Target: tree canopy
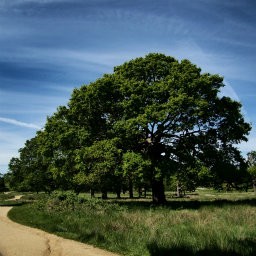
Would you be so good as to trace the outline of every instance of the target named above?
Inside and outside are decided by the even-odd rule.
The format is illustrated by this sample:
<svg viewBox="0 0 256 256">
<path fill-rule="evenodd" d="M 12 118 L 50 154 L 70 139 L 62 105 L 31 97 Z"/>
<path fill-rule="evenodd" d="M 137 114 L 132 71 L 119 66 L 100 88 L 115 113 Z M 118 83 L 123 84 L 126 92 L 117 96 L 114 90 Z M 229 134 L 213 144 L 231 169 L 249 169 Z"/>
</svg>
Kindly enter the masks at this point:
<svg viewBox="0 0 256 256">
<path fill-rule="evenodd" d="M 151 53 L 144 57 L 134 59 L 114 68 L 114 73 L 106 74 L 101 78 L 89 84 L 74 90 L 68 105 L 60 107 L 54 115 L 48 119 L 44 129 L 36 136 L 41 138 L 39 147 L 35 151 L 37 165 L 40 161 L 44 171 L 57 185 L 65 188 L 86 186 L 92 189 L 119 191 L 122 186 L 134 184 L 150 184 L 152 191 L 152 198 L 155 203 L 165 203 L 164 185 L 163 180 L 173 174 L 184 177 L 188 170 L 194 170 L 198 165 L 207 167 L 210 172 L 217 174 L 227 166 L 234 170 L 243 164 L 243 160 L 238 150 L 234 145 L 244 141 L 250 130 L 250 125 L 246 123 L 241 113 L 241 104 L 228 97 L 220 96 L 219 92 L 224 85 L 222 76 L 200 72 L 202 70 L 188 60 L 178 61 L 172 57 L 157 53 Z M 10 162 L 10 171 L 15 172 L 15 167 Z"/>
</svg>

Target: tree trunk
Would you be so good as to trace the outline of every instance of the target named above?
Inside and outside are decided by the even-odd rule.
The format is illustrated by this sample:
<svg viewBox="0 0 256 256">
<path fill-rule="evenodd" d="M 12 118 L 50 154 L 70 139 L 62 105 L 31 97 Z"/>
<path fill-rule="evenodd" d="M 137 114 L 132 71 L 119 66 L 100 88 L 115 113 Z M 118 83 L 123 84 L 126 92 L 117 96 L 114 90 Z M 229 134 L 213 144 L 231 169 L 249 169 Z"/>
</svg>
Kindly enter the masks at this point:
<svg viewBox="0 0 256 256">
<path fill-rule="evenodd" d="M 159 179 L 161 180 L 153 180 L 152 183 L 152 197 L 153 203 L 158 204 L 165 204 L 166 202 L 165 194 L 164 192 L 164 188 L 163 179 Z"/>
<path fill-rule="evenodd" d="M 180 197 L 180 190 L 179 183 L 177 181 L 176 192 L 176 196 L 179 197 Z"/>
<path fill-rule="evenodd" d="M 92 189 L 90 190 L 91 198 L 94 198 L 95 197 L 95 193 L 94 189 Z"/>
<path fill-rule="evenodd" d="M 181 197 L 181 187 L 179 182 L 177 182 L 176 195 L 177 197 Z"/>
<path fill-rule="evenodd" d="M 118 190 L 116 191 L 117 199 L 119 199 L 121 198 L 121 190 Z"/>
<path fill-rule="evenodd" d="M 133 198 L 134 197 L 133 192 L 133 185 L 132 180 L 129 180 L 129 198 Z"/>
<path fill-rule="evenodd" d="M 138 189 L 138 195 L 140 199 L 142 196 L 142 189 L 140 185 Z"/>
<path fill-rule="evenodd" d="M 160 142 L 160 138 L 157 139 L 159 140 L 152 140 L 148 149 L 148 154 L 150 158 L 152 165 L 151 164 L 152 171 L 151 169 L 151 174 L 152 198 L 154 204 L 159 204 L 159 205 L 167 203 L 166 202 L 163 179 L 163 173 L 161 172 L 159 178 L 156 178 L 156 169 L 161 161 L 162 156 L 161 155 L 163 148 Z"/>
<path fill-rule="evenodd" d="M 107 199 L 107 191 L 102 191 L 102 199 Z"/>
</svg>

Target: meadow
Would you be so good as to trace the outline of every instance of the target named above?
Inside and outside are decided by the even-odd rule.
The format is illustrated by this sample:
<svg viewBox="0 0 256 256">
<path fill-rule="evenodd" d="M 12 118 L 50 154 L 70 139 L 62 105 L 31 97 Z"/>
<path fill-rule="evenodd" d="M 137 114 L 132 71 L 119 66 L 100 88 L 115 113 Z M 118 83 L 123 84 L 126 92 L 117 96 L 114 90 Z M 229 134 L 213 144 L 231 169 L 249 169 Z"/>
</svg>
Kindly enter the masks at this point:
<svg viewBox="0 0 256 256">
<path fill-rule="evenodd" d="M 155 206 L 151 204 L 150 199 L 137 199 L 133 200 L 125 199 L 118 200 L 112 199 L 103 201 L 99 199 L 90 199 L 86 193 L 78 196 L 70 192 L 56 192 L 50 195 L 27 195 L 23 198 L 24 202 L 34 201 L 31 203 L 25 203 L 21 206 L 14 207 L 8 214 L 11 219 L 22 224 L 36 227 L 61 236 L 87 243 L 124 255 L 149 255 L 153 256 L 170 255 L 205 255 L 209 256 L 214 255 L 246 256 L 255 255 L 256 249 L 256 196 L 251 192 L 228 192 L 222 193 L 211 190 L 200 189 L 190 194 L 188 198 L 175 198 L 172 193 L 167 193 L 168 203 L 164 206 Z"/>
</svg>

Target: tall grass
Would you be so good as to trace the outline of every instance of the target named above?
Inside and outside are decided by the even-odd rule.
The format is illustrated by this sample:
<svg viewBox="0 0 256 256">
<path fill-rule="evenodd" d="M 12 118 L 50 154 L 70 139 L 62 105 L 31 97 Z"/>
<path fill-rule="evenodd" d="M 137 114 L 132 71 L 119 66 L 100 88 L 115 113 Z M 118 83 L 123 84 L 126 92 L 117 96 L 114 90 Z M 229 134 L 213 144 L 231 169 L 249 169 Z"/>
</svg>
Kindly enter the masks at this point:
<svg viewBox="0 0 256 256">
<path fill-rule="evenodd" d="M 79 198 L 72 194 L 56 194 L 48 198 L 42 199 L 36 203 L 13 208 L 9 216 L 14 220 L 24 224 L 34 226 L 65 237 L 92 244 L 125 255 L 205 255 L 254 255 L 256 251 L 256 214 L 255 199 L 232 201 L 227 200 L 207 201 L 176 200 L 163 207 L 156 207 L 147 202 L 129 202 L 117 203 Z"/>
</svg>

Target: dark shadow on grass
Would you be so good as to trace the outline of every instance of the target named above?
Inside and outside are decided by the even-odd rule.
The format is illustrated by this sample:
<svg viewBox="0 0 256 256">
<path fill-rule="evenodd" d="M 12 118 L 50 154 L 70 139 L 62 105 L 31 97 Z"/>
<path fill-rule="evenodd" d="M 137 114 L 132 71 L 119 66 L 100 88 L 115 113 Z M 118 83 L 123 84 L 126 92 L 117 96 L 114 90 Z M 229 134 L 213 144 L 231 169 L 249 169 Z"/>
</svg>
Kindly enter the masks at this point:
<svg viewBox="0 0 256 256">
<path fill-rule="evenodd" d="M 106 242 L 106 238 L 101 234 L 95 231 L 93 231 L 86 234 L 83 234 L 81 235 L 79 240 L 80 240 L 84 242 L 92 241 L 96 241 L 98 243 L 102 243 Z"/>
<path fill-rule="evenodd" d="M 209 206 L 219 207 L 228 206 L 236 206 L 241 205 L 256 206 L 256 198 L 254 199 L 247 199 L 233 200 L 221 199 L 205 201 L 192 200 L 188 201 L 169 201 L 164 204 L 165 205 L 160 205 L 161 208 L 162 207 L 167 208 L 175 210 L 182 209 L 198 209 L 202 207 Z M 156 205 L 151 202 L 143 201 L 115 201 L 121 206 L 125 206 L 132 209 L 147 209 L 151 207 L 151 208 L 158 207 L 160 206 Z"/>
<path fill-rule="evenodd" d="M 239 253 L 234 250 L 221 250 L 223 249 L 212 247 L 214 248 L 205 248 L 205 249 L 194 252 L 191 248 L 185 246 L 183 247 L 174 247 L 170 248 L 164 247 L 160 247 L 155 243 L 151 243 L 147 246 L 150 256 L 254 256 L 256 251 L 256 241 L 254 241 L 247 239 L 249 240 L 241 241 L 237 241 L 237 242 L 241 248 L 246 248 L 246 250 L 239 250 L 244 252 L 243 253 Z"/>
<path fill-rule="evenodd" d="M 24 202 L 14 201 L 3 201 L 5 202 L 0 202 L 0 206 L 3 207 L 20 206 L 24 204 Z"/>
</svg>

